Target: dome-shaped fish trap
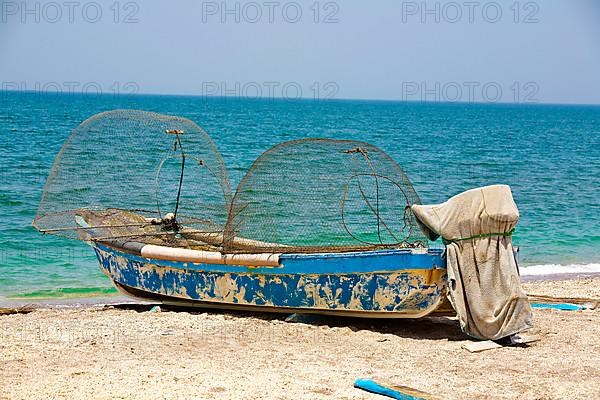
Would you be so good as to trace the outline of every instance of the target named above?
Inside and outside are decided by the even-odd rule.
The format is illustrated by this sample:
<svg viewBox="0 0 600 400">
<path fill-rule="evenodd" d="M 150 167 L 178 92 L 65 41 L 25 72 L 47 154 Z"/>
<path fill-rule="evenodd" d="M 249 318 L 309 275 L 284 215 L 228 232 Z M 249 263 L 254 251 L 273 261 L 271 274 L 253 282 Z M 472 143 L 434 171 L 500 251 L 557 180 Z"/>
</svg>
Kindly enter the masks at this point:
<svg viewBox="0 0 600 400">
<path fill-rule="evenodd" d="M 197 125 L 186 119 L 139 111 L 114 111 L 96 115 L 83 123 L 70 135 L 56 159 L 47 183 L 34 225 L 40 231 L 84 240 L 116 244 L 129 242 L 235 253 L 297 253 L 328 252 L 426 246 L 427 240 L 419 228 L 410 206 L 421 201 L 401 167 L 383 151 L 367 143 L 347 140 L 309 139 L 287 142 L 273 147 L 258 158 L 240 182 L 233 197 L 222 157 L 210 137 Z"/>
<path fill-rule="evenodd" d="M 237 248 L 236 238 L 250 238 L 257 241 L 256 247 L 247 242 L 247 249 L 252 251 L 303 252 L 344 251 L 391 247 L 411 247 L 426 245 L 427 241 L 420 230 L 410 208 L 411 204 L 419 204 L 420 200 L 408 178 L 399 165 L 384 152 L 368 143 L 347 140 L 305 139 L 279 144 L 262 154 L 254 163 L 237 187 L 225 231 L 225 249 L 233 251 Z"/>
<path fill-rule="evenodd" d="M 178 232 L 221 233 L 226 223 L 231 197 L 231 190 L 223 160 L 214 143 L 204 130 L 190 120 L 155 113 L 131 110 L 118 110 L 95 115 L 78 126 L 67 139 L 56 158 L 45 187 L 38 212 L 33 224 L 40 231 L 76 239 L 101 241 L 114 240 L 132 240 L 148 243 L 186 247 L 206 245 L 187 238 Z"/>
</svg>

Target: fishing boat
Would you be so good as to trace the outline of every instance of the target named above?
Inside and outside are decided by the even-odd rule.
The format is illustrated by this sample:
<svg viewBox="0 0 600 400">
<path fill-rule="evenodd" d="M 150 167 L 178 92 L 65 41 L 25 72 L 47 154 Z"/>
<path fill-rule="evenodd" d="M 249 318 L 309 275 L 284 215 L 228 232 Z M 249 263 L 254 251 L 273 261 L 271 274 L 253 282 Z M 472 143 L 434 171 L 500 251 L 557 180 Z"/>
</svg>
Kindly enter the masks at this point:
<svg viewBox="0 0 600 400">
<path fill-rule="evenodd" d="M 225 264 L 203 259 L 207 256 L 200 254 L 197 259 L 193 254 L 181 257 L 192 261 L 180 261 L 178 256 L 141 256 L 116 247 L 98 243 L 95 248 L 102 269 L 120 291 L 127 295 L 172 305 L 292 313 L 334 314 L 348 316 L 383 318 L 417 318 L 430 314 L 441 306 L 444 300 L 445 271 L 442 267 L 441 250 L 416 253 L 409 250 L 389 250 L 365 252 L 307 254 L 284 254 L 270 257 L 272 262 L 255 262 L 258 266 L 249 266 L 256 258 L 246 262 L 245 257 L 236 260 L 240 265 Z"/>
<path fill-rule="evenodd" d="M 207 132 L 188 119 L 134 110 L 117 110 L 92 116 L 73 131 L 56 157 L 33 225 L 42 232 L 84 241 L 94 248 L 102 271 L 128 296 L 170 304 L 225 309 L 241 309 L 291 313 L 311 313 L 380 318 L 419 318 L 446 306 L 447 280 L 443 249 L 430 247 L 410 207 L 421 202 L 403 169 L 383 151 L 367 143 L 347 140 L 305 139 L 278 144 L 258 157 L 232 191 L 223 158 Z"/>
</svg>

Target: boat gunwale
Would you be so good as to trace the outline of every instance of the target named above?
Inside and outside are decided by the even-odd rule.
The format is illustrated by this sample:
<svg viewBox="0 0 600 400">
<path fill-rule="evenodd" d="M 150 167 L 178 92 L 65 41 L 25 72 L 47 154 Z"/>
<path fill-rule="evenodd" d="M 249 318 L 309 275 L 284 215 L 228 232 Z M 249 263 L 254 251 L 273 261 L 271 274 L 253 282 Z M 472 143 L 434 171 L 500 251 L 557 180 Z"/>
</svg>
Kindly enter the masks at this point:
<svg viewBox="0 0 600 400">
<path fill-rule="evenodd" d="M 446 269 L 445 264 L 421 265 L 409 265 L 392 268 L 383 268 L 365 267 L 357 269 L 340 270 L 327 272 L 319 268 L 311 269 L 286 266 L 284 262 L 288 261 L 292 263 L 305 261 L 309 263 L 321 260 L 334 260 L 346 258 L 352 260 L 381 257 L 408 256 L 442 257 L 443 249 L 429 249 L 425 252 L 414 253 L 411 249 L 377 250 L 369 251 L 338 253 L 301 254 L 280 254 L 280 266 L 261 266 L 257 267 L 221 264 L 197 263 L 149 258 L 108 244 L 96 242 L 91 245 L 97 250 L 115 254 L 117 256 L 122 257 L 145 264 L 151 264 L 159 267 L 200 272 L 246 273 L 276 275 L 302 274 L 307 275 L 339 275 L 359 273 L 369 274 L 380 273 L 386 274 L 395 273 L 401 273 L 413 270 L 433 270 Z"/>
</svg>

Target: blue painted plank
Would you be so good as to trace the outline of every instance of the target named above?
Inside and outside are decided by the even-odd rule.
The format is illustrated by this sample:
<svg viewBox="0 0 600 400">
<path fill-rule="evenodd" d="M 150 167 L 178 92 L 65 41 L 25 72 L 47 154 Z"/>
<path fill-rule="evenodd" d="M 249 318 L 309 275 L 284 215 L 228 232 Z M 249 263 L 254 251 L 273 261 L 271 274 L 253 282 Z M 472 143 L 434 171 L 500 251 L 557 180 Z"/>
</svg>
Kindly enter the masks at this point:
<svg viewBox="0 0 600 400">
<path fill-rule="evenodd" d="M 532 308 L 545 309 L 552 309 L 568 311 L 576 311 L 583 310 L 587 307 L 580 305 L 569 303 L 531 303 Z"/>
<path fill-rule="evenodd" d="M 372 393 L 378 394 L 389 397 L 394 399 L 405 400 L 425 400 L 432 399 L 432 397 L 428 395 L 424 394 L 420 395 L 414 394 L 418 392 L 418 391 L 407 389 L 414 393 L 408 393 L 402 389 L 398 387 L 388 387 L 380 384 L 370 379 L 357 379 L 354 384 L 355 387 L 365 390 Z M 423 395 L 427 397 L 420 397 Z"/>
</svg>

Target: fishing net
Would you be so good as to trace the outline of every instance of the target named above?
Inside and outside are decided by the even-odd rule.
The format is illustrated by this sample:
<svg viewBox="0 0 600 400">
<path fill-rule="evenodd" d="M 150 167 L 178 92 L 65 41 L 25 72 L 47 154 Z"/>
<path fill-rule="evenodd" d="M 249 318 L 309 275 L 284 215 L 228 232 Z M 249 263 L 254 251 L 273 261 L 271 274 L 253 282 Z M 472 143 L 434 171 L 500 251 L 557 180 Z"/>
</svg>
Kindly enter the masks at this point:
<svg viewBox="0 0 600 400">
<path fill-rule="evenodd" d="M 131 110 L 118 110 L 95 115 L 79 125 L 66 140 L 55 161 L 46 184 L 34 225 L 43 232 L 83 240 L 123 239 L 142 240 L 147 243 L 189 246 L 188 239 L 181 235 L 171 234 L 173 227 L 160 222 L 170 213 L 176 213 L 176 221 L 191 232 L 221 232 L 224 228 L 231 199 L 231 189 L 222 158 L 211 138 L 196 124 L 187 119 L 148 112 Z M 182 160 L 184 165 L 182 176 Z"/>
<path fill-rule="evenodd" d="M 368 143 L 342 140 L 308 139 L 282 143 L 268 150 L 256 160 L 241 181 L 233 196 L 222 158 L 211 138 L 198 126 L 187 119 L 139 111 L 120 110 L 96 115 L 78 126 L 69 137 L 57 157 L 46 185 L 34 226 L 43 232 L 89 241 L 115 242 L 115 240 L 235 253 L 344 251 L 389 248 L 427 246 L 427 241 L 418 226 L 410 206 L 421 201 L 401 167 L 382 151 Z"/>
<path fill-rule="evenodd" d="M 322 251 L 338 251 L 387 247 L 409 247 L 426 245 L 427 241 L 419 229 L 409 205 L 421 203 L 419 198 L 408 178 L 399 165 L 384 152 L 367 143 L 355 141 L 322 139 L 305 139 L 280 144 L 263 153 L 254 163 L 237 187 L 225 231 L 224 248 L 234 252 L 237 246 L 236 238 L 251 238 L 259 243 L 246 243 L 246 250 L 259 251 L 315 252 Z"/>
</svg>

